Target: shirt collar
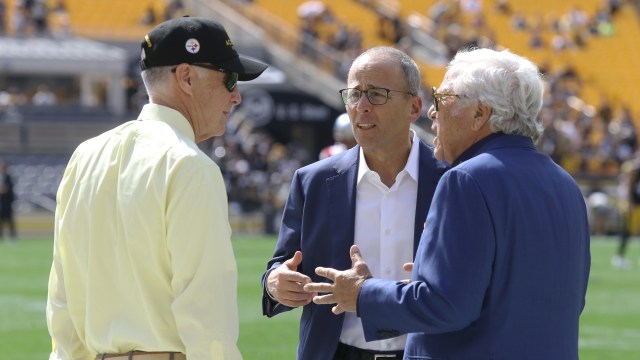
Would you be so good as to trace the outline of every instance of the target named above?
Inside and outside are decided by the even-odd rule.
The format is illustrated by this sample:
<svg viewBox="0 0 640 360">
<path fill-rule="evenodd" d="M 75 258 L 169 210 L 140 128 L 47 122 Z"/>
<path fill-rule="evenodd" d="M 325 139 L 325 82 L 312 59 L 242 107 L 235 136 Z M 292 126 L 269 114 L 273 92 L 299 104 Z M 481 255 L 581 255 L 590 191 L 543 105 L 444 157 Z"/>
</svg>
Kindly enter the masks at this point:
<svg viewBox="0 0 640 360">
<path fill-rule="evenodd" d="M 160 121 L 166 123 L 183 135 L 187 137 L 195 143 L 195 134 L 189 122 L 181 113 L 174 109 L 161 105 L 148 103 L 144 105 L 138 117 L 138 120 L 151 120 Z"/>
<path fill-rule="evenodd" d="M 410 128 L 410 135 L 412 140 L 412 144 L 408 159 L 404 169 L 399 173 L 407 172 L 412 179 L 417 182 L 418 180 L 418 175 L 419 171 L 418 167 L 419 163 L 419 139 L 416 132 Z M 368 166 L 365 159 L 362 147 L 360 147 L 359 154 L 359 165 L 358 170 L 357 183 L 359 183 L 362 179 L 368 172 L 372 172 Z"/>
</svg>

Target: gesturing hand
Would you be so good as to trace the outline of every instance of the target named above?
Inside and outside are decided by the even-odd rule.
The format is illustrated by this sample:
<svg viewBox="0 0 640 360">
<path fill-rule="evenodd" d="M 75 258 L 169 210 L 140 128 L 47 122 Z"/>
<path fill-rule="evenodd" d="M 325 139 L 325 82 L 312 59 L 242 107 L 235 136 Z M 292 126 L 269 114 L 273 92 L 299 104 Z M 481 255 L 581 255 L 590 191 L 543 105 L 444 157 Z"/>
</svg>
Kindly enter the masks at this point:
<svg viewBox="0 0 640 360">
<path fill-rule="evenodd" d="M 304 286 L 304 290 L 310 292 L 327 293 L 323 295 L 318 295 L 313 298 L 314 303 L 319 304 L 337 304 L 332 308 L 332 312 L 337 315 L 343 312 L 355 312 L 356 310 L 358 296 L 360 289 L 364 281 L 372 277 L 371 273 L 366 263 L 363 259 L 357 246 L 353 245 L 350 250 L 350 254 L 352 262 L 352 268 L 347 270 L 341 271 L 332 268 L 316 267 L 316 274 L 332 280 L 334 284 L 326 283 L 309 283 Z"/>
<path fill-rule="evenodd" d="M 281 304 L 292 307 L 297 307 L 309 304 L 317 293 L 304 291 L 303 286 L 312 281 L 309 277 L 297 271 L 297 268 L 302 261 L 302 252 L 296 251 L 293 257 L 269 273 L 266 286 L 269 294 Z"/>
<path fill-rule="evenodd" d="M 413 262 L 409 262 L 411 263 L 407 263 L 403 264 L 403 269 L 405 272 L 409 272 L 411 276 L 411 274 L 413 270 Z M 410 277 L 409 279 L 405 279 L 401 281 L 405 283 L 405 284 L 409 284 L 411 281 Z"/>
</svg>

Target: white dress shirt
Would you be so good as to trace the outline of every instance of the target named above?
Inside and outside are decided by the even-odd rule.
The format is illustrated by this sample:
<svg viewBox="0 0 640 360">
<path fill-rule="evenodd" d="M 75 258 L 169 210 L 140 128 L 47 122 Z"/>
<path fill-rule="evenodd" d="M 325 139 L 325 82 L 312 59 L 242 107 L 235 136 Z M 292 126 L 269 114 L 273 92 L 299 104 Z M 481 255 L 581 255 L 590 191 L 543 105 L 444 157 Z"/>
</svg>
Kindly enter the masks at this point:
<svg viewBox="0 0 640 360">
<path fill-rule="evenodd" d="M 355 242 L 374 277 L 382 279 L 402 280 L 411 278 L 411 274 L 402 270 L 402 264 L 413 261 L 414 226 L 418 186 L 419 160 L 419 141 L 415 132 L 411 131 L 413 141 L 408 160 L 403 170 L 396 177 L 395 182 L 389 189 L 382 181 L 377 173 L 369 169 L 362 150 L 360 148 L 357 184 L 355 224 Z M 340 338 L 341 342 L 358 348 L 383 351 L 404 350 L 406 335 L 384 340 L 365 342 L 361 321 L 355 313 L 346 313 Z"/>
</svg>

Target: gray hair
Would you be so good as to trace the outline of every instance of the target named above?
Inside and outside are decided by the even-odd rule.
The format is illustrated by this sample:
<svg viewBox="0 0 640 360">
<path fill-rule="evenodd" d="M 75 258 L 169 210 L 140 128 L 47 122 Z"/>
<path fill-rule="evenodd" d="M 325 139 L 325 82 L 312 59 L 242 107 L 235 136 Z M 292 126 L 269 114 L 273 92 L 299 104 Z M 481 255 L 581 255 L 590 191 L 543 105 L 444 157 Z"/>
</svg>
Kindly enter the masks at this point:
<svg viewBox="0 0 640 360">
<path fill-rule="evenodd" d="M 156 91 L 153 91 L 159 89 L 164 85 L 167 80 L 171 70 L 174 66 L 160 66 L 158 67 L 152 67 L 142 71 L 141 76 L 147 92 L 150 95 Z"/>
<path fill-rule="evenodd" d="M 421 77 L 419 68 L 413 59 L 408 55 L 402 51 L 392 47 L 380 46 L 368 49 L 358 56 L 354 61 L 355 62 L 361 57 L 367 55 L 374 56 L 378 56 L 399 62 L 402 70 L 405 76 L 406 83 L 410 92 L 414 94 L 418 94 L 421 86 Z"/>
<path fill-rule="evenodd" d="M 451 89 L 465 98 L 476 99 L 492 107 L 492 113 L 489 122 L 492 131 L 524 136 L 537 140 L 543 131 L 543 125 L 538 115 L 543 103 L 544 83 L 537 67 L 534 63 L 525 58 L 512 53 L 508 50 L 498 51 L 490 49 L 469 49 L 458 52 L 449 65 L 447 71 L 451 76 Z"/>
</svg>

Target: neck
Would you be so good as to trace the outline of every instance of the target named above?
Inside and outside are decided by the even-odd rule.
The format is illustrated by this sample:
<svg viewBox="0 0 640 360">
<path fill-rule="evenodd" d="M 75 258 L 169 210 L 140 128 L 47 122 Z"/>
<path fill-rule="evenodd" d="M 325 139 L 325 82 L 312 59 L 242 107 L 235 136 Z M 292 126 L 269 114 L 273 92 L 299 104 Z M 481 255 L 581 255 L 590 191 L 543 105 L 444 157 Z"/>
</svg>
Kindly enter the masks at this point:
<svg viewBox="0 0 640 360">
<path fill-rule="evenodd" d="M 391 187 L 395 182 L 397 175 L 405 168 L 411 149 L 412 141 L 408 141 L 407 145 L 392 152 L 384 151 L 386 150 L 376 151 L 363 151 L 369 169 L 376 172 L 380 176 L 381 180 L 387 187 Z"/>
</svg>

